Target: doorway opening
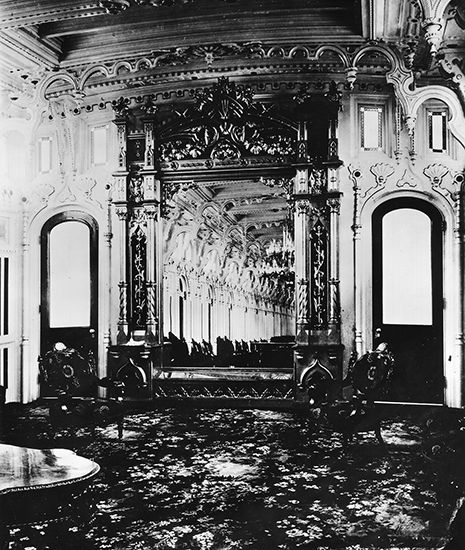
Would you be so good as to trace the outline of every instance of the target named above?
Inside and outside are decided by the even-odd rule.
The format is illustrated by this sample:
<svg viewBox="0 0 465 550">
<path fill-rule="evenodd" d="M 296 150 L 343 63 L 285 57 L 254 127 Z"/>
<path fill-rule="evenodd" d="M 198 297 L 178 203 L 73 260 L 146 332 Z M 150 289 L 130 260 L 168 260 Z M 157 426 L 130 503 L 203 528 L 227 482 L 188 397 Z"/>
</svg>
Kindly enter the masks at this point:
<svg viewBox="0 0 465 550">
<path fill-rule="evenodd" d="M 443 344 L 443 274 L 442 219 L 438 210 L 431 204 L 417 198 L 399 198 L 383 203 L 373 212 L 373 334 L 381 333 L 381 339 L 388 343 L 396 361 L 396 372 L 393 380 L 392 397 L 395 401 L 426 403 L 444 403 Z"/>
<path fill-rule="evenodd" d="M 86 360 L 97 362 L 98 306 L 98 229 L 96 221 L 90 216 L 78 211 L 71 211 L 53 216 L 45 223 L 41 232 L 41 333 L 40 352 L 42 356 L 53 348 L 58 342 L 69 348 L 75 349 Z M 41 395 L 48 395 L 48 389 L 41 386 Z"/>
</svg>

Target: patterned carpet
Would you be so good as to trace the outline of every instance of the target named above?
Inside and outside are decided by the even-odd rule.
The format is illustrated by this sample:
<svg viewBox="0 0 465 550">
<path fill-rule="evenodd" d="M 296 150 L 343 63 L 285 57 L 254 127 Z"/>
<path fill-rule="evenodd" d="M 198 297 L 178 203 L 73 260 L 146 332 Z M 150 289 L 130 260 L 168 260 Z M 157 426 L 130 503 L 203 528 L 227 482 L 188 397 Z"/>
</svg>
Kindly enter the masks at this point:
<svg viewBox="0 0 465 550">
<path fill-rule="evenodd" d="M 124 439 L 119 442 L 114 424 L 96 430 L 80 429 L 75 436 L 61 431 L 53 440 L 45 407 L 17 408 L 6 429 L 5 442 L 38 447 L 67 447 L 101 464 L 101 472 L 96 482 L 97 512 L 81 547 L 105 550 L 187 550 L 396 549 L 403 550 L 441 548 L 445 543 L 448 523 L 457 498 L 465 493 L 463 418 L 446 416 L 442 413 L 386 422 L 383 432 L 389 451 L 384 453 L 372 433 L 360 434 L 347 451 L 342 451 L 340 435 L 317 431 L 308 419 L 293 413 L 255 410 L 169 410 L 132 413 L 126 418 Z M 21 533 L 17 531 L 13 548 L 21 548 Z"/>
</svg>

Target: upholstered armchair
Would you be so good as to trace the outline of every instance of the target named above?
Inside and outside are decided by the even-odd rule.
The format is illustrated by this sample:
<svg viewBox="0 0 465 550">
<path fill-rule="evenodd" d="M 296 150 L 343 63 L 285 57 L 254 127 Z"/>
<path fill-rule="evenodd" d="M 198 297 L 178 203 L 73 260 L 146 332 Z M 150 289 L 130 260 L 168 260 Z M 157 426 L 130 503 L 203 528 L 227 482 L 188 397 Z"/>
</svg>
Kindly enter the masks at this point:
<svg viewBox="0 0 465 550">
<path fill-rule="evenodd" d="M 39 379 L 43 394 L 57 399 L 51 400 L 49 407 L 50 422 L 54 430 L 65 427 L 70 428 L 85 426 L 94 426 L 116 421 L 118 428 L 118 436 L 122 439 L 123 431 L 124 410 L 122 402 L 125 388 L 124 382 L 113 380 L 107 378 L 99 379 L 96 373 L 95 359 L 91 351 L 85 357 L 75 350 L 58 341 L 53 348 L 38 358 L 39 364 Z M 108 399 L 104 400 L 95 398 L 98 386 L 108 388 Z"/>
<path fill-rule="evenodd" d="M 319 425 L 342 434 L 345 446 L 353 435 L 360 432 L 374 431 L 379 443 L 384 445 L 381 430 L 381 423 L 383 419 L 383 412 L 380 408 L 375 406 L 375 401 L 385 399 L 389 393 L 395 363 L 386 343 L 381 343 L 375 350 L 369 351 L 358 358 L 353 357 L 348 367 L 347 375 L 343 382 L 343 394 L 350 394 L 346 399 L 330 398 L 336 394 L 334 390 L 335 382 L 327 378 L 314 376 L 309 378 L 307 386 L 312 415 Z"/>
</svg>

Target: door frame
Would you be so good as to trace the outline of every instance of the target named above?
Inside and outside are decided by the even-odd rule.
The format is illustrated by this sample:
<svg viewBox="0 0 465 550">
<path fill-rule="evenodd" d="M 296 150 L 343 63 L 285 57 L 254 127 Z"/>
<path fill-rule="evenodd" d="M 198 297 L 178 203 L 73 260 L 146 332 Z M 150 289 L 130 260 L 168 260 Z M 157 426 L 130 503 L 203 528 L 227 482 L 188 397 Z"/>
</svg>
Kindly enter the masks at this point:
<svg viewBox="0 0 465 550">
<path fill-rule="evenodd" d="M 446 383 L 445 396 L 445 405 L 451 407 L 460 407 L 465 405 L 465 384 L 462 380 L 465 363 L 464 358 L 464 328 L 462 318 L 463 309 L 461 273 L 460 269 L 462 249 L 460 234 L 457 229 L 459 225 L 459 211 L 451 199 L 440 192 L 428 192 L 421 189 L 400 189 L 394 188 L 380 191 L 361 201 L 354 214 L 352 258 L 354 272 L 352 293 L 354 317 L 352 343 L 357 354 L 361 355 L 370 349 L 373 340 L 372 303 L 372 214 L 377 207 L 386 201 L 399 198 L 415 198 L 422 199 L 434 205 L 441 215 L 443 222 L 442 242 L 443 246 L 443 293 L 445 301 L 443 313 L 443 360 Z"/>
<path fill-rule="evenodd" d="M 384 202 L 373 210 L 372 217 L 372 261 L 373 313 L 372 317 L 373 333 L 376 327 L 382 324 L 382 316 L 383 312 L 382 301 L 383 280 L 382 275 L 382 247 L 383 238 L 382 221 L 384 216 L 390 212 L 400 209 L 407 208 L 420 211 L 427 215 L 432 223 L 431 237 L 432 265 L 432 279 L 433 299 L 432 306 L 433 326 L 441 324 L 441 333 L 443 329 L 443 303 L 444 299 L 443 268 L 444 257 L 442 240 L 443 220 L 441 214 L 435 206 L 419 198 L 405 197 L 401 198 L 393 198 Z M 437 258 L 437 262 L 432 261 Z"/>
<path fill-rule="evenodd" d="M 99 241 L 98 230 L 98 226 L 96 220 L 88 214 L 77 210 L 69 210 L 71 211 L 61 212 L 49 218 L 42 227 L 40 234 L 40 270 L 41 274 L 40 299 L 40 347 L 41 353 L 48 351 L 43 349 L 43 331 L 50 329 L 49 307 L 50 299 L 50 282 L 49 278 L 50 256 L 50 233 L 53 228 L 65 222 L 74 221 L 85 224 L 89 228 L 90 274 L 90 322 L 89 327 L 95 329 L 95 339 L 98 335 L 98 272 L 99 251 L 98 246 Z M 95 344 L 96 354 L 95 358 L 98 363 L 98 344 L 97 340 Z"/>
<path fill-rule="evenodd" d="M 377 206 L 372 213 L 372 338 L 372 347 L 375 347 L 374 337 L 376 329 L 383 326 L 383 271 L 382 250 L 384 236 L 383 231 L 383 219 L 388 213 L 403 209 L 411 209 L 424 213 L 431 222 L 431 240 L 430 244 L 431 258 L 431 266 L 432 316 L 432 327 L 441 343 L 441 377 L 444 381 L 440 403 L 443 404 L 445 400 L 445 388 L 446 384 L 444 358 L 444 284 L 443 277 L 444 273 L 443 266 L 444 261 L 443 236 L 444 222 L 440 211 L 432 204 L 419 197 L 394 197 Z"/>
</svg>

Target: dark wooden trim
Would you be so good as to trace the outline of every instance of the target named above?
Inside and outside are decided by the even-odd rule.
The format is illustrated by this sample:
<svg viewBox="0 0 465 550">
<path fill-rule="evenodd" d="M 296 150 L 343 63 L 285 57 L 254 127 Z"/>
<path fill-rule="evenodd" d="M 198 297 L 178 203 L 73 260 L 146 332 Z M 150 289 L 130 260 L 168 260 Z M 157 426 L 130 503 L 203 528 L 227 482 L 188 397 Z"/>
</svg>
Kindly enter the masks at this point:
<svg viewBox="0 0 465 550">
<path fill-rule="evenodd" d="M 373 300 L 373 335 L 376 328 L 382 326 L 383 313 L 382 308 L 382 244 L 383 240 L 382 227 L 383 217 L 388 213 L 397 209 L 408 208 L 418 210 L 426 214 L 430 219 L 432 224 L 431 231 L 431 246 L 433 309 L 433 326 L 442 332 L 443 309 L 443 219 L 441 214 L 435 206 L 423 199 L 404 197 L 389 200 L 383 203 L 374 210 L 372 217 L 372 278 Z"/>
<path fill-rule="evenodd" d="M 90 265 L 90 283 L 91 287 L 90 292 L 91 299 L 90 310 L 90 327 L 97 331 L 98 325 L 98 260 L 99 256 L 98 245 L 98 225 L 95 219 L 88 214 L 77 210 L 73 210 L 55 215 L 45 222 L 42 228 L 40 237 L 41 249 L 41 304 L 40 308 L 41 328 L 41 333 L 50 331 L 50 313 L 49 309 L 50 291 L 49 285 L 50 281 L 49 277 L 50 259 L 50 231 L 56 226 L 67 221 L 77 221 L 83 223 L 89 227 Z"/>
</svg>

